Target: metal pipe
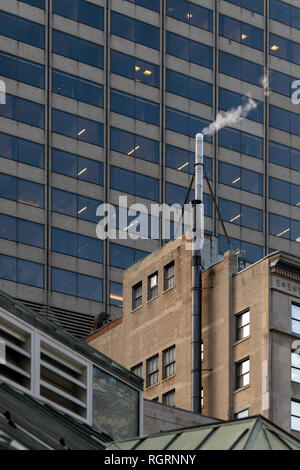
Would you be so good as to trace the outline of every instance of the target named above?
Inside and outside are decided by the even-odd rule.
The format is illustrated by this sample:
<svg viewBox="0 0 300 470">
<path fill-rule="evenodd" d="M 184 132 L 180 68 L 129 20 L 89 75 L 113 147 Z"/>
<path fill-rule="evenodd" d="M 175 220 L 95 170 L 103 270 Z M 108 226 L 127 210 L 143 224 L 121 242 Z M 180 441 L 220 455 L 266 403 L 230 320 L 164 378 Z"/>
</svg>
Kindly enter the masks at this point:
<svg viewBox="0 0 300 470">
<path fill-rule="evenodd" d="M 202 275 L 201 250 L 196 247 L 192 252 L 192 408 L 194 413 L 201 413 L 202 370 L 201 357 L 202 331 Z M 197 133 L 195 147 L 195 199 L 192 203 L 193 213 L 193 228 L 194 236 L 198 237 L 201 230 L 199 216 L 200 211 L 197 210 L 197 205 L 202 204 L 203 198 L 203 135 Z"/>
</svg>

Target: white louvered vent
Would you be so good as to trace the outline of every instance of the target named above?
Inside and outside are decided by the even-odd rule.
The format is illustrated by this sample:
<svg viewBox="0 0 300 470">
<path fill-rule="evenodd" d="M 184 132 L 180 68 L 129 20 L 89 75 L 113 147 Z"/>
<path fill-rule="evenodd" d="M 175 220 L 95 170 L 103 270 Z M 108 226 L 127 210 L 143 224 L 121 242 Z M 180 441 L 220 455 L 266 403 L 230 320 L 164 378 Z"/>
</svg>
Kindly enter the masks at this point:
<svg viewBox="0 0 300 470">
<path fill-rule="evenodd" d="M 62 409 L 67 410 L 84 419 L 87 419 L 87 365 L 76 360 L 72 359 L 71 355 L 69 355 L 41 340 L 40 347 L 40 397 L 50 402 L 55 404 Z"/>
<path fill-rule="evenodd" d="M 4 380 L 15 385 L 17 385 L 29 390 L 31 389 L 31 334 L 29 330 L 27 331 L 23 328 L 21 329 L 14 324 L 3 318 L 1 318 L 0 325 L 0 338 L 5 344 L 5 353 L 6 351 L 5 364 L 0 364 L 0 379 Z"/>
</svg>

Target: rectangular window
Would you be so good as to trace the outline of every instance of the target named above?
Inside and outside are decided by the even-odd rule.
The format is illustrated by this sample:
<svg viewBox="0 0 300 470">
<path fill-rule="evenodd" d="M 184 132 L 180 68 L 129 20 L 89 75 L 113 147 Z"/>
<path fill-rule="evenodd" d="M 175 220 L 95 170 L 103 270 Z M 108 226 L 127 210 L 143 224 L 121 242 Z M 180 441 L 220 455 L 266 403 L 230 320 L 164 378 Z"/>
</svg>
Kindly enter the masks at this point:
<svg viewBox="0 0 300 470">
<path fill-rule="evenodd" d="M 219 145 L 222 147 L 244 154 L 257 158 L 262 159 L 263 157 L 263 139 L 250 134 L 226 127 L 219 131 Z"/>
<path fill-rule="evenodd" d="M 157 272 L 148 277 L 148 301 L 158 296 L 158 274 Z"/>
<path fill-rule="evenodd" d="M 133 95 L 123 92 L 117 90 L 111 89 L 110 98 L 110 107 L 111 111 L 120 114 L 151 124 L 158 126 L 160 121 L 159 116 L 159 104 L 148 100 L 143 99 Z"/>
<path fill-rule="evenodd" d="M 134 310 L 142 306 L 142 282 L 139 282 L 139 283 L 132 287 L 132 310 Z"/>
<path fill-rule="evenodd" d="M 13 200 L 22 203 L 34 206 L 44 208 L 44 186 L 40 184 L 29 181 L 4 174 L 0 174 L 0 197 Z"/>
<path fill-rule="evenodd" d="M 249 417 L 249 409 L 245 409 L 245 410 L 235 413 L 234 418 L 234 419 L 238 420 L 240 419 Z"/>
<path fill-rule="evenodd" d="M 194 153 L 184 149 L 167 144 L 166 147 L 166 166 L 170 168 L 176 169 L 177 171 L 181 171 L 185 173 L 194 174 L 194 165 L 195 157 Z M 213 173 L 212 162 L 212 158 L 204 156 L 204 164 L 205 172 L 211 181 Z"/>
<path fill-rule="evenodd" d="M 293 400 L 291 402 L 291 430 L 294 431 L 300 431 L 300 402 Z"/>
<path fill-rule="evenodd" d="M 103 241 L 83 235 L 78 234 L 55 228 L 52 228 L 52 250 L 61 253 L 95 262 L 102 263 L 103 253 L 102 255 L 103 247 Z"/>
<path fill-rule="evenodd" d="M 167 68 L 166 75 L 166 87 L 167 91 L 184 97 L 188 99 L 192 100 L 212 106 L 212 85 L 208 83 L 174 71 Z"/>
<path fill-rule="evenodd" d="M 292 332 L 298 334 L 300 334 L 300 305 L 292 304 L 291 307 L 292 313 L 291 311 L 292 325 Z"/>
<path fill-rule="evenodd" d="M 56 109 L 52 109 L 52 131 L 59 134 L 63 135 L 99 146 L 103 146 L 103 124 L 62 111 Z"/>
<path fill-rule="evenodd" d="M 300 136 L 300 115 L 274 106 L 269 105 L 270 117 L 270 126 L 281 130 L 286 132 Z"/>
<path fill-rule="evenodd" d="M 104 24 L 104 11 L 103 7 L 94 4 L 83 0 L 53 0 L 53 13 L 69 18 L 73 20 L 101 30 L 103 30 Z"/>
<path fill-rule="evenodd" d="M 167 54 L 169 54 L 184 60 L 198 64 L 198 65 L 212 69 L 213 63 L 213 59 L 212 48 L 206 45 L 178 35 L 167 31 L 167 37 L 166 35 L 167 43 Z"/>
<path fill-rule="evenodd" d="M 99 107 L 103 107 L 103 86 L 95 83 L 57 70 L 53 70 L 52 75 L 52 92 L 80 101 Z"/>
<path fill-rule="evenodd" d="M 300 185 L 296 185 L 285 181 L 280 179 L 269 177 L 269 197 L 276 200 L 295 206 L 300 206 Z"/>
<path fill-rule="evenodd" d="M 263 247 L 258 245 L 236 239 L 230 237 L 231 244 L 234 251 L 241 252 L 245 252 L 246 263 L 253 263 L 257 261 L 263 257 Z M 219 235 L 218 242 L 219 240 L 219 251 L 222 255 L 226 251 L 231 250 L 228 244 L 225 236 Z"/>
<path fill-rule="evenodd" d="M 0 278 L 10 281 L 16 282 L 40 288 L 44 288 L 44 265 L 17 258 L 12 257 L 4 255 L 0 255 Z"/>
<path fill-rule="evenodd" d="M 248 206 L 231 201 L 220 198 L 219 201 L 220 209 L 223 219 L 228 222 L 232 223 L 236 225 L 240 225 L 254 230 L 262 231 L 263 225 L 263 220 L 262 211 L 258 209 Z"/>
<path fill-rule="evenodd" d="M 57 268 L 52 268 L 52 291 L 83 298 L 94 301 L 99 302 L 103 302 L 103 283 L 102 279 L 97 278 Z"/>
<path fill-rule="evenodd" d="M 122 37 L 128 40 L 136 42 L 148 47 L 160 50 L 160 30 L 156 27 L 149 24 L 124 15 L 118 13 L 114 11 L 111 11 L 111 34 Z"/>
<path fill-rule="evenodd" d="M 278 143 L 270 142 L 269 147 L 269 161 L 275 164 L 283 166 L 289 168 L 293 170 L 300 171 L 300 150 L 283 145 Z"/>
<path fill-rule="evenodd" d="M 175 285 L 175 266 L 174 262 L 171 262 L 171 263 L 164 267 L 164 289 L 165 291 L 171 288 Z"/>
<path fill-rule="evenodd" d="M 104 50 L 103 46 L 88 41 L 69 34 L 64 33 L 60 31 L 54 29 L 52 33 L 52 43 L 53 53 L 55 53 L 86 64 L 99 68 L 103 69 L 104 65 Z"/>
<path fill-rule="evenodd" d="M 220 161 L 219 162 L 219 182 L 226 185 L 247 191 L 257 194 L 262 195 L 263 191 L 263 176 L 262 174 Z"/>
<path fill-rule="evenodd" d="M 17 56 L 2 52 L 0 52 L 0 75 L 34 86 L 41 88 L 45 88 L 45 68 L 44 66 L 32 61 L 26 60 Z"/>
<path fill-rule="evenodd" d="M 134 57 L 112 50 L 111 51 L 111 72 L 142 83 L 156 87 L 159 87 L 160 81 L 159 72 L 160 74 L 160 68 L 159 66 L 149 62 L 147 62 L 136 57 Z"/>
<path fill-rule="evenodd" d="M 213 30 L 213 11 L 209 9 L 200 6 L 188 1 L 184 0 L 167 0 L 167 15 L 176 19 L 184 22 L 196 27 L 212 32 Z"/>
<path fill-rule="evenodd" d="M 292 382 L 300 383 L 300 356 L 299 352 L 296 351 L 291 353 L 291 378 Z"/>
<path fill-rule="evenodd" d="M 44 106 L 40 104 L 11 95 L 7 94 L 6 97 L 6 104 L 1 104 L 0 109 L 0 115 L 6 118 L 18 121 L 35 127 L 44 128 Z"/>
<path fill-rule="evenodd" d="M 279 0 L 270 0 L 270 18 L 298 29 L 300 29 L 300 9 L 283 1 Z"/>
<path fill-rule="evenodd" d="M 52 187 L 52 211 L 56 212 L 80 219 L 88 220 L 88 221 L 96 223 L 98 222 L 98 218 L 96 216 L 96 212 L 97 208 L 101 201 L 81 196 L 80 195 L 64 191 Z"/>
<path fill-rule="evenodd" d="M 253 48 L 263 51 L 264 49 L 264 33 L 262 29 L 253 26 L 247 23 L 242 22 L 226 16 L 224 15 L 220 15 L 220 35 L 229 39 L 240 43 Z"/>
<path fill-rule="evenodd" d="M 44 168 L 44 146 L 40 144 L 23 139 L 19 138 L 15 136 L 3 133 L 0 133 L 0 156 L 6 158 L 14 160 L 23 163 L 41 168 Z"/>
<path fill-rule="evenodd" d="M 219 88 L 219 109 L 226 111 L 232 110 L 230 109 L 235 108 L 240 106 L 244 106 L 249 99 L 243 95 L 228 90 L 223 88 Z M 253 120 L 262 123 L 263 121 L 263 104 L 261 101 L 257 101 L 253 100 L 256 104 L 256 108 L 250 111 L 247 115 L 247 119 Z"/>
<path fill-rule="evenodd" d="M 178 110 L 167 107 L 166 110 L 166 125 L 167 129 L 171 130 L 178 133 L 193 137 L 199 132 L 202 132 L 211 122 L 193 115 L 182 112 Z M 212 142 L 212 136 L 205 136 L 204 139 L 205 141 Z"/>
<path fill-rule="evenodd" d="M 22 18 L 18 16 L 7 13 L 3 11 L 0 11 L 0 35 L 2 35 L 31 45 L 40 48 L 45 49 L 45 27 L 42 25 Z"/>
<path fill-rule="evenodd" d="M 269 78 L 269 82 L 270 90 L 274 91 L 285 96 L 290 97 L 292 93 L 292 85 L 295 80 L 297 80 L 297 78 L 271 69 L 270 71 Z"/>
<path fill-rule="evenodd" d="M 167 392 L 162 395 L 162 403 L 169 406 L 175 407 L 175 389 L 173 389 Z"/>
<path fill-rule="evenodd" d="M 236 316 L 236 341 L 242 340 L 250 335 L 250 312 L 249 310 Z"/>
<path fill-rule="evenodd" d="M 160 0 L 127 0 L 130 2 L 148 9 L 159 12 L 160 10 Z"/>
<path fill-rule="evenodd" d="M 116 305 L 114 306 L 122 307 L 123 305 L 123 284 L 115 282 L 110 281 L 110 286 L 109 301 L 111 305 Z"/>
<path fill-rule="evenodd" d="M 247 9 L 256 13 L 263 14 L 264 12 L 264 0 L 251 0 L 249 3 L 249 0 L 225 0 L 228 2 L 239 6 L 243 8 Z"/>
<path fill-rule="evenodd" d="M 76 155 L 63 151 L 56 149 L 52 149 L 52 171 L 58 173 L 74 178 L 96 184 L 101 185 L 103 184 L 103 163 L 90 159 Z"/>
<path fill-rule="evenodd" d="M 163 379 L 165 379 L 175 374 L 176 370 L 176 352 L 175 345 L 172 345 L 172 346 L 163 351 Z"/>
<path fill-rule="evenodd" d="M 146 360 L 146 387 L 150 387 L 158 383 L 159 377 L 159 354 L 157 354 Z"/>
<path fill-rule="evenodd" d="M 138 158 L 155 163 L 159 163 L 159 143 L 158 141 L 123 130 L 112 127 L 110 129 L 110 146 L 111 150 L 121 153 L 128 156 Z"/>
<path fill-rule="evenodd" d="M 249 385 L 250 381 L 250 361 L 251 360 L 247 359 L 236 364 L 236 390 L 237 390 L 248 385 Z"/>
<path fill-rule="evenodd" d="M 117 267 L 123 269 L 127 269 L 131 266 L 139 261 L 148 255 L 149 253 L 144 251 L 121 245 L 113 243 L 110 243 L 110 266 Z"/>
<path fill-rule="evenodd" d="M 143 364 L 142 362 L 132 367 L 131 368 L 131 372 L 132 372 L 136 375 L 141 378 L 143 378 Z"/>
<path fill-rule="evenodd" d="M 159 181 L 154 178 L 117 167 L 113 166 L 110 166 L 110 185 L 112 189 L 135 195 L 146 199 L 150 199 L 155 201 L 159 201 Z"/>
<path fill-rule="evenodd" d="M 270 33 L 269 37 L 269 41 L 270 47 L 269 53 L 275 56 L 293 63 L 300 65 L 300 43 L 295 42 L 277 35 Z"/>
<path fill-rule="evenodd" d="M 261 87 L 261 79 L 264 73 L 264 69 L 263 66 L 247 60 L 222 51 L 219 51 L 219 63 L 220 73 L 231 76 L 240 80 L 248 82 Z"/>
<path fill-rule="evenodd" d="M 293 241 L 299 242 L 300 238 L 300 221 L 292 219 L 287 218 L 279 215 L 270 213 L 269 216 L 269 233 L 274 236 L 287 239 Z"/>
<path fill-rule="evenodd" d="M 35 6 L 42 9 L 45 9 L 45 0 L 19 0 L 22 1 L 24 3 L 31 4 L 29 5 Z"/>
</svg>

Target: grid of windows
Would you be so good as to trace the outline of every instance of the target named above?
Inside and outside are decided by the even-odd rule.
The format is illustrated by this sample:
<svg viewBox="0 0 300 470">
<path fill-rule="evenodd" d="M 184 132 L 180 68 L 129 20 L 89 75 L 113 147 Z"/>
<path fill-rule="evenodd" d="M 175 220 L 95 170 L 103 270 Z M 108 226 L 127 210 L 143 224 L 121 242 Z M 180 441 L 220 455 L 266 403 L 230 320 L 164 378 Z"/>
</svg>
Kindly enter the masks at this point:
<svg viewBox="0 0 300 470">
<path fill-rule="evenodd" d="M 167 54 L 169 54 L 182 59 L 199 65 L 208 68 L 212 68 L 213 62 L 213 51 L 211 47 L 206 45 L 178 35 L 167 31 L 166 38 L 166 44 Z"/>
<path fill-rule="evenodd" d="M 155 201 L 159 201 L 159 180 L 148 176 L 137 173 L 114 166 L 110 166 L 110 185 L 112 189 L 124 192 Z"/>
<path fill-rule="evenodd" d="M 52 211 L 80 219 L 87 220 L 91 222 L 98 222 L 96 215 L 97 208 L 101 201 L 86 197 L 73 193 L 53 188 L 52 191 Z"/>
<path fill-rule="evenodd" d="M 253 171 L 220 161 L 219 162 L 219 182 L 223 184 L 227 185 L 247 191 L 257 194 L 262 195 L 263 191 L 263 175 L 259 173 Z"/>
<path fill-rule="evenodd" d="M 132 367 L 131 366 L 131 371 L 136 375 L 141 378 L 143 378 L 143 364 L 142 362 L 138 364 Z"/>
<path fill-rule="evenodd" d="M 162 395 L 162 403 L 169 406 L 175 407 L 175 389 L 173 389 L 167 392 Z"/>
<path fill-rule="evenodd" d="M 292 328 L 291 330 L 293 333 L 300 334 L 300 305 L 297 305 L 293 303 L 291 306 L 291 312 L 292 324 Z"/>
<path fill-rule="evenodd" d="M 111 150 L 113 150 L 133 158 L 134 157 L 149 161 L 155 163 L 159 163 L 159 142 L 155 140 L 142 136 L 123 130 L 112 127 L 110 129 L 110 146 Z"/>
<path fill-rule="evenodd" d="M 261 85 L 261 79 L 264 73 L 263 66 L 247 60 L 222 51 L 219 51 L 219 65 L 220 73 L 231 76 L 240 80 L 245 81 L 251 83 L 255 85 Z"/>
<path fill-rule="evenodd" d="M 52 128 L 53 132 L 75 139 L 93 144 L 99 146 L 103 146 L 103 124 L 72 114 L 56 109 L 52 109 Z"/>
<path fill-rule="evenodd" d="M 139 282 L 139 283 L 132 287 L 132 309 L 134 310 L 142 306 L 142 282 Z"/>
<path fill-rule="evenodd" d="M 159 355 L 157 354 L 146 360 L 146 386 L 149 387 L 158 383 L 159 377 Z"/>
<path fill-rule="evenodd" d="M 176 370 L 176 350 L 175 345 L 172 345 L 172 346 L 163 351 L 163 371 L 162 378 L 165 379 L 175 374 Z"/>
<path fill-rule="evenodd" d="M 242 313 L 236 316 L 236 340 L 238 341 L 243 339 L 249 336 L 250 334 L 250 312 L 249 310 L 247 311 Z"/>
<path fill-rule="evenodd" d="M 206 120 L 190 114 L 185 113 L 175 109 L 167 107 L 166 114 L 166 125 L 167 129 L 192 137 L 193 137 L 199 132 L 200 132 L 210 124 L 210 122 Z M 206 135 L 203 139 L 211 143 L 212 140 L 211 136 Z"/>
<path fill-rule="evenodd" d="M 219 130 L 219 146 L 247 155 L 257 158 L 262 159 L 263 157 L 263 139 L 254 135 L 233 129 L 227 127 Z"/>
<path fill-rule="evenodd" d="M 236 364 L 236 390 L 248 385 L 249 385 L 250 381 L 250 361 L 251 360 L 247 359 Z"/>
<path fill-rule="evenodd" d="M 52 92 L 69 97 L 74 99 L 80 101 L 99 107 L 103 107 L 103 86 L 92 82 L 57 70 L 52 70 Z"/>
<path fill-rule="evenodd" d="M 134 95 L 123 92 L 117 90 L 111 89 L 110 96 L 110 107 L 111 111 L 120 114 L 151 124 L 159 126 L 159 104 L 136 96 Z"/>
<path fill-rule="evenodd" d="M 208 83 L 174 71 L 167 68 L 166 73 L 166 89 L 167 91 L 184 97 L 188 99 L 196 101 L 212 106 L 212 100 L 213 90 L 212 85 Z"/>
<path fill-rule="evenodd" d="M 176 263 L 172 262 L 171 263 L 164 267 L 164 289 L 165 291 L 171 288 L 175 285 L 175 264 Z"/>
<path fill-rule="evenodd" d="M 148 301 L 158 296 L 158 274 L 157 272 L 149 276 L 148 277 Z"/>
<path fill-rule="evenodd" d="M 300 402 L 293 400 L 291 402 L 291 429 L 294 431 L 300 431 Z"/>
<path fill-rule="evenodd" d="M 270 18 L 298 29 L 300 29 L 300 9 L 283 1 L 279 0 L 270 0 Z"/>
</svg>

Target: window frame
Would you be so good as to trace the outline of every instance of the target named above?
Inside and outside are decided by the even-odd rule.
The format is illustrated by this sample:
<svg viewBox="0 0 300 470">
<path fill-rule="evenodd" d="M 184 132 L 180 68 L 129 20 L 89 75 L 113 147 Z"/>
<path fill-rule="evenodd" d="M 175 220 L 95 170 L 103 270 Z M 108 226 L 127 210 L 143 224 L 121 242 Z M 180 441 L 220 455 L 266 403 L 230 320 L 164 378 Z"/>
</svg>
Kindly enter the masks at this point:
<svg viewBox="0 0 300 470">
<path fill-rule="evenodd" d="M 159 382 L 159 353 L 157 353 L 146 360 L 146 388 L 149 388 L 158 384 Z M 155 370 L 153 367 L 153 370 L 149 371 L 149 367 L 153 361 L 156 361 L 155 366 L 156 366 Z M 152 379 L 154 376 L 156 381 L 153 382 Z"/>
<path fill-rule="evenodd" d="M 143 306 L 143 285 L 142 281 L 139 281 L 139 282 L 132 286 L 132 311 L 133 311 Z"/>
<path fill-rule="evenodd" d="M 148 282 L 148 293 L 147 300 L 150 301 L 158 297 L 158 285 L 159 287 L 158 280 L 158 271 L 156 271 L 156 272 L 148 276 L 147 280 Z M 156 283 L 152 288 L 151 286 L 151 282 L 155 277 L 156 279 Z"/>
<path fill-rule="evenodd" d="M 235 363 L 235 391 L 237 391 L 249 386 L 250 386 L 250 357 L 247 357 Z M 243 364 L 247 363 L 248 361 L 248 371 L 243 373 L 239 373 L 243 371 L 241 369 Z M 241 379 L 244 383 L 244 377 L 245 377 L 248 376 L 248 383 L 242 384 L 241 383 Z"/>
<path fill-rule="evenodd" d="M 235 315 L 236 325 L 236 342 L 241 341 L 245 339 L 250 337 L 250 327 L 251 323 L 250 318 L 250 309 L 248 309 L 244 311 Z M 248 323 L 240 325 L 239 323 L 242 318 L 243 320 L 243 316 L 248 314 L 249 318 L 249 319 Z M 249 334 L 248 334 L 245 336 L 239 336 L 244 333 L 243 332 L 246 327 L 249 327 Z"/>
<path fill-rule="evenodd" d="M 176 373 L 176 346 L 175 344 L 171 346 L 162 351 L 162 379 L 165 380 L 175 375 Z M 169 367 L 171 370 L 171 372 L 168 371 Z M 168 357 L 168 353 L 170 353 L 170 357 Z"/>
</svg>

